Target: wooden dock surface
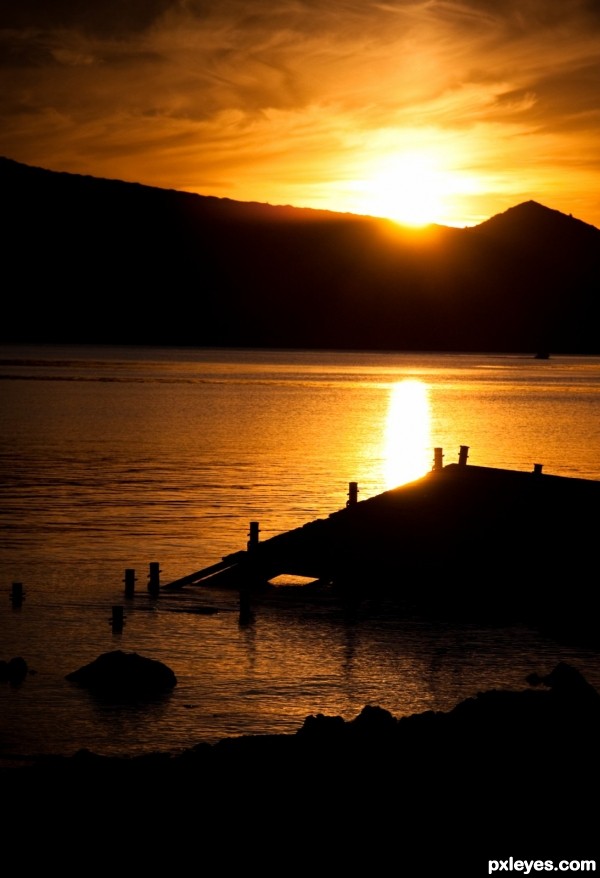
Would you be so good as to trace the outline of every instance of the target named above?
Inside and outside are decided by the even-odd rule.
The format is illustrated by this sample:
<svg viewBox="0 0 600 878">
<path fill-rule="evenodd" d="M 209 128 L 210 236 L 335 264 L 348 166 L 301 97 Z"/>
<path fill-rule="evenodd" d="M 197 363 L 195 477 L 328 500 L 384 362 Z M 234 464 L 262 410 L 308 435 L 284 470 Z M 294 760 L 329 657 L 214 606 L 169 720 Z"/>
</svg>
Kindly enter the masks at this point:
<svg viewBox="0 0 600 878">
<path fill-rule="evenodd" d="M 167 591 L 193 585 L 245 589 L 264 588 L 276 575 L 293 574 L 370 593 L 391 592 L 420 606 L 489 608 L 497 607 L 538 615 L 541 606 L 596 615 L 598 510 L 600 498 L 600 482 L 543 474 L 539 465 L 529 472 L 480 467 L 459 463 L 437 468 L 422 478 L 347 507 L 292 530 L 251 545 L 213 565 L 162 587 Z"/>
</svg>

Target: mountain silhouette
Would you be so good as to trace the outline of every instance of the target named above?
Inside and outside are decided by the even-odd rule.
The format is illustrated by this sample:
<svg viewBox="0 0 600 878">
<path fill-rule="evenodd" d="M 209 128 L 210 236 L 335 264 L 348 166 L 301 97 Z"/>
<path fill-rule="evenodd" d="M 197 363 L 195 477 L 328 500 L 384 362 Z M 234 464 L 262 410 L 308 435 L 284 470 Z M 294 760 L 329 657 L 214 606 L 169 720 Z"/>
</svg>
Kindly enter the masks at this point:
<svg viewBox="0 0 600 878">
<path fill-rule="evenodd" d="M 600 229 L 529 200 L 475 227 L 460 229 L 435 225 L 419 233 L 382 218 L 230 200 L 36 168 L 0 157 L 0 182 L 5 212 L 4 267 L 8 293 L 0 339 L 5 342 L 39 342 L 431 351 L 600 353 L 594 318 L 600 280 Z"/>
</svg>

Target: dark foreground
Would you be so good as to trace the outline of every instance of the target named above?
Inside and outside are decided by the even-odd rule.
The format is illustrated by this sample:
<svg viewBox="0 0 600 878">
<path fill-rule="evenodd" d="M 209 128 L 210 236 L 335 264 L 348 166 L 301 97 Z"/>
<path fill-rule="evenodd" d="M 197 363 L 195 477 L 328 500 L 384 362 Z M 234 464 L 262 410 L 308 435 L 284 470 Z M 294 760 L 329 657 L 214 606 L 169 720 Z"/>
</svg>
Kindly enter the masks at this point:
<svg viewBox="0 0 600 878">
<path fill-rule="evenodd" d="M 297 734 L 235 738 L 198 746 L 178 755 L 158 753 L 129 759 L 102 757 L 83 751 L 71 757 L 43 758 L 27 766 L 6 766 L 0 771 L 4 808 L 3 828 L 10 847 L 18 843 L 20 862 L 40 853 L 37 846 L 43 835 L 45 861 L 85 866 L 146 869 L 151 867 L 213 875 L 241 870 L 278 875 L 366 870 L 371 874 L 476 876 L 489 874 L 489 860 L 510 860 L 530 859 L 546 864 L 529 872 L 549 871 L 548 861 L 595 859 L 600 870 L 600 832 L 598 826 L 600 696 L 575 669 L 562 663 L 546 676 L 529 678 L 521 692 L 490 691 L 467 699 L 447 713 L 426 713 L 397 720 L 384 709 L 368 705 L 353 721 L 319 715 L 308 717 Z"/>
</svg>

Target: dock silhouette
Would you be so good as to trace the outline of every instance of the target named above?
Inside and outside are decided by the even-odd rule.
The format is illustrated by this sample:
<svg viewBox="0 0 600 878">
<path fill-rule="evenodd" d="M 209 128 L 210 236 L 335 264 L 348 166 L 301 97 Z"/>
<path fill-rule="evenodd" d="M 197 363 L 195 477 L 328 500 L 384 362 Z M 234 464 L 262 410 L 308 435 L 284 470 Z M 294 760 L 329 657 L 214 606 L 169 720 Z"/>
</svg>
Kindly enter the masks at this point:
<svg viewBox="0 0 600 878">
<path fill-rule="evenodd" d="M 247 549 L 225 556 L 221 561 L 162 586 L 167 592 L 194 585 L 255 591 L 267 588 L 272 579 L 286 574 L 305 577 L 348 594 L 391 594 L 419 611 L 451 612 L 459 610 L 499 619 L 517 617 L 526 622 L 559 620 L 563 623 L 595 625 L 597 576 L 597 514 L 600 491 L 600 481 L 544 474 L 542 464 L 535 464 L 529 472 L 468 465 L 468 446 L 461 446 L 458 463 L 442 465 L 442 450 L 437 448 L 433 469 L 422 478 L 358 502 L 356 483 L 350 483 L 349 500 L 345 508 L 260 542 L 258 522 L 251 522 Z"/>
</svg>

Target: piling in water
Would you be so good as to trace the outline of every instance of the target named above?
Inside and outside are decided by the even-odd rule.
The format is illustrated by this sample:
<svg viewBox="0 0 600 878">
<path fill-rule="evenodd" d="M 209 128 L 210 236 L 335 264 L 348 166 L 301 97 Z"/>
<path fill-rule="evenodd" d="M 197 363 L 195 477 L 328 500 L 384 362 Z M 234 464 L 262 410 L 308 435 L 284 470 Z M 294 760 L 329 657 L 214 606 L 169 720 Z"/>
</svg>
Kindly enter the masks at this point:
<svg viewBox="0 0 600 878">
<path fill-rule="evenodd" d="M 113 631 L 118 632 L 122 631 L 124 626 L 124 608 L 119 605 L 114 605 L 112 608 L 112 612 L 111 623 Z"/>
<path fill-rule="evenodd" d="M 136 578 L 135 577 L 135 570 L 128 567 L 125 571 L 124 584 L 125 582 L 125 596 L 128 598 L 132 598 L 134 595 Z"/>
<path fill-rule="evenodd" d="M 24 596 L 23 584 L 20 582 L 13 582 L 11 587 L 10 600 L 14 606 L 20 606 L 23 600 Z"/>
<path fill-rule="evenodd" d="M 150 562 L 148 589 L 149 593 L 154 596 L 159 594 L 160 588 L 160 570 L 158 562 Z"/>
</svg>

